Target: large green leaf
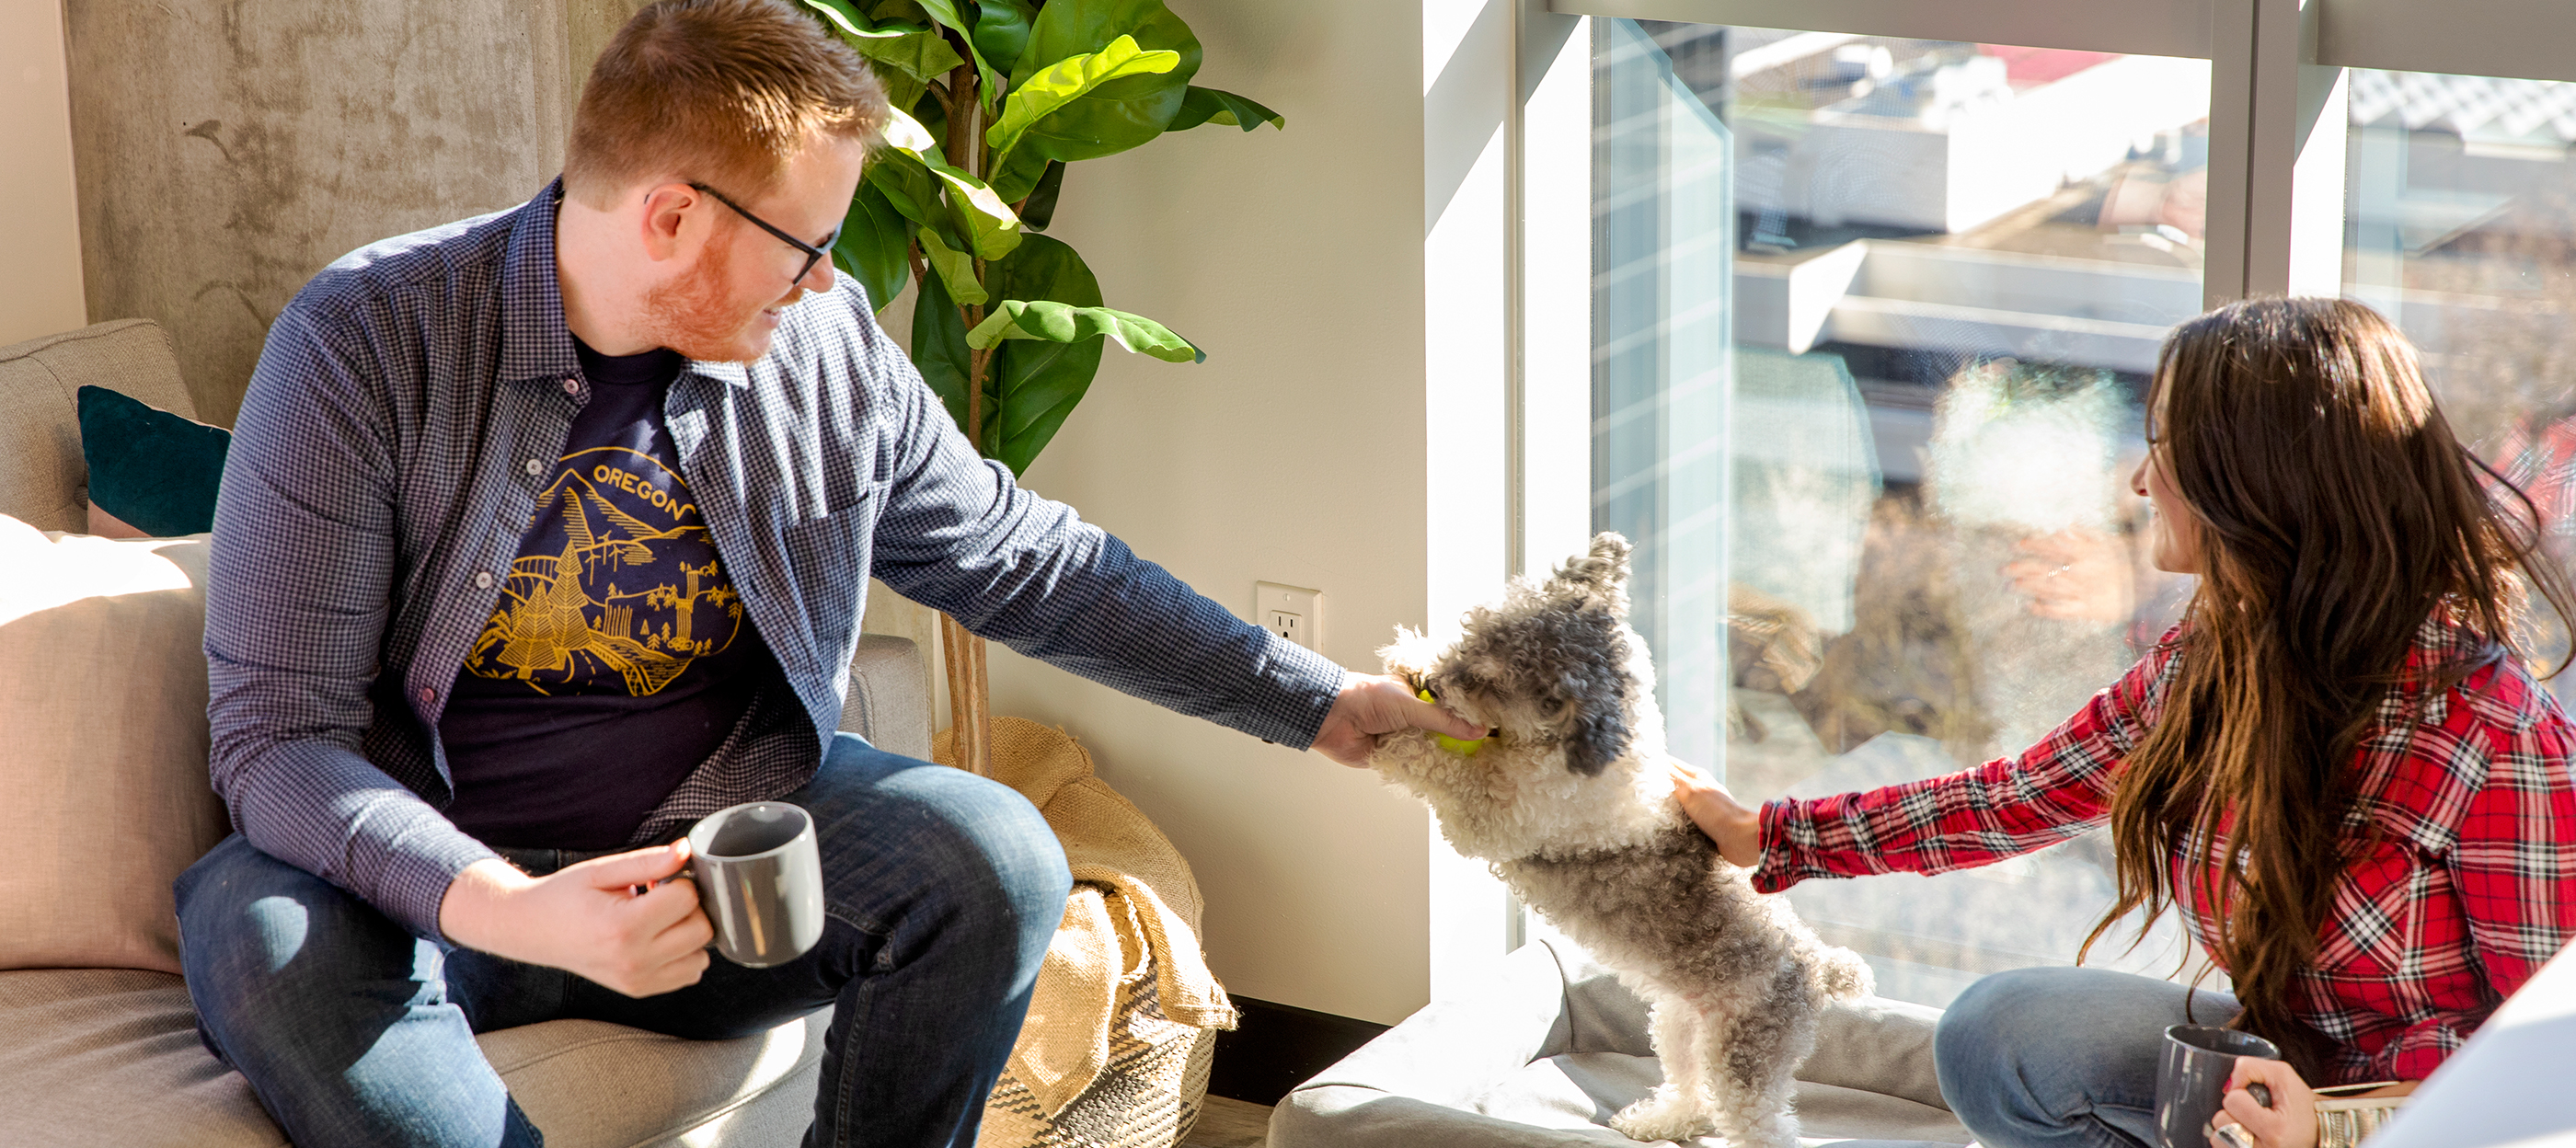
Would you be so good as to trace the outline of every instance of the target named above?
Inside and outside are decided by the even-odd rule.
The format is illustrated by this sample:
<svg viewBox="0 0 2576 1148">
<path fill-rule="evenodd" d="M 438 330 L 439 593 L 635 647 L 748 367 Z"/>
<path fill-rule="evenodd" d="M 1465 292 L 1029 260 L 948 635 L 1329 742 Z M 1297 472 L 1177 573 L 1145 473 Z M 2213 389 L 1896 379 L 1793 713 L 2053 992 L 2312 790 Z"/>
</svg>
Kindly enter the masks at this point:
<svg viewBox="0 0 2576 1148">
<path fill-rule="evenodd" d="M 1039 10 L 1029 41 L 1014 70 L 1015 83 L 1058 61 L 1102 50 L 1121 36 L 1129 36 L 1145 51 L 1174 51 L 1180 58 L 1168 73 L 1127 76 L 1101 85 L 1030 130 L 1021 145 L 1049 159 L 1071 161 L 1108 155 L 1149 142 L 1173 120 L 1185 99 L 1188 83 L 1200 67 L 1202 48 L 1186 24 L 1159 0 L 1052 0 Z"/>
<path fill-rule="evenodd" d="M 871 17 L 859 12 L 845 0 L 804 0 L 805 4 L 820 14 L 847 39 L 867 38 L 880 39 L 893 38 L 920 31 L 918 27 L 907 27 L 898 23 L 881 26 Z"/>
<path fill-rule="evenodd" d="M 1132 37 L 1120 35 L 1098 51 L 1065 58 L 1036 71 L 1016 83 L 1004 103 L 1002 114 L 985 134 L 997 170 L 1008 168 L 1009 157 L 1034 127 L 1104 85 L 1127 77 L 1166 73 L 1178 65 L 1180 58 L 1176 51 L 1143 51 Z"/>
<path fill-rule="evenodd" d="M 1062 343 L 1106 336 L 1127 350 L 1171 362 L 1204 362 L 1206 355 L 1194 345 L 1157 322 L 1135 314 L 1102 307 L 1077 307 L 1057 301 L 1006 299 L 967 335 L 970 349 L 986 350 L 1010 339 L 1031 339 Z"/>
<path fill-rule="evenodd" d="M 988 419 L 986 453 L 1023 474 L 1086 394 L 1104 353 L 1104 341 L 1096 338 L 1067 343 L 1026 340 L 1008 341 L 995 350 L 992 363 L 997 410 Z M 1070 245 L 1043 235 L 1030 235 L 1010 258 L 987 266 L 988 287 L 998 296 L 1025 300 L 1044 299 L 1080 306 L 1099 306 L 1103 300 L 1095 277 Z M 963 348 L 965 331 L 955 333 Z"/>
<path fill-rule="evenodd" d="M 1020 242 L 1021 224 L 1015 213 L 986 183 L 942 162 L 930 133 L 907 114 L 892 112 L 886 130 L 887 147 L 867 172 L 884 187 L 893 206 L 916 223 L 939 228 L 951 244 L 988 261 L 1006 254 Z"/>
<path fill-rule="evenodd" d="M 967 305 L 981 305 L 991 297 L 976 278 L 973 255 L 949 248 L 934 229 L 924 228 L 918 236 L 926 259 L 937 272 L 949 294 L 955 302 Z"/>
<path fill-rule="evenodd" d="M 885 142 L 890 148 L 910 155 L 929 166 L 945 165 L 946 161 L 939 148 L 938 136 L 931 128 L 900 109 L 890 108 L 888 121 L 884 130 Z"/>
<path fill-rule="evenodd" d="M 966 330 L 962 316 L 936 274 L 922 278 L 916 298 L 911 354 L 914 362 L 924 380 L 948 409 L 953 423 L 963 429 L 967 415 L 967 391 L 971 353 L 965 343 Z"/>
<path fill-rule="evenodd" d="M 978 0 L 978 14 L 972 39 L 977 49 L 998 72 L 1007 73 L 1012 71 L 1028 40 L 1038 6 L 1030 0 Z"/>
<path fill-rule="evenodd" d="M 1030 197 L 1035 187 L 1042 182 L 1045 171 L 1055 162 L 1040 155 L 1035 147 L 1016 148 L 1005 162 L 991 170 L 990 179 L 997 193 L 1007 202 L 1017 203 Z"/>
<path fill-rule="evenodd" d="M 926 224 L 945 218 L 938 201 L 939 183 L 918 157 L 895 148 L 886 148 L 870 158 L 865 167 L 863 183 L 878 190 L 898 213 L 917 224 Z"/>
<path fill-rule="evenodd" d="M 891 107 L 909 107 L 927 88 L 927 80 L 961 63 L 916 5 L 892 18 L 863 14 L 845 0 L 803 0 L 837 36 L 868 60 L 884 87 Z"/>
<path fill-rule="evenodd" d="M 911 277 L 908 250 L 912 225 L 889 204 L 881 188 L 863 182 L 854 198 L 833 253 L 836 264 L 861 282 L 874 310 L 880 311 L 903 290 Z"/>
<path fill-rule="evenodd" d="M 1059 198 L 1062 184 L 1067 165 L 1057 161 L 1047 161 L 1045 173 L 1017 208 L 1027 229 L 1042 231 L 1048 227 Z"/>
<path fill-rule="evenodd" d="M 1167 131 L 1187 130 L 1208 123 L 1238 127 L 1248 133 L 1266 122 L 1281 130 L 1285 128 L 1284 116 L 1248 98 L 1219 90 L 1193 86 L 1188 88 L 1181 110 L 1168 126 Z"/>
<path fill-rule="evenodd" d="M 968 54 L 972 59 L 979 78 L 978 101 L 989 110 L 993 105 L 1001 85 L 1002 75 L 991 66 L 974 42 L 974 22 L 966 18 L 952 0 L 915 0 L 936 23 L 957 32 L 966 45 Z"/>
<path fill-rule="evenodd" d="M 938 78 L 964 62 L 934 26 L 895 19 L 881 20 L 861 13 L 846 0 L 803 0 L 821 16 L 847 44 L 862 56 L 888 66 L 917 82 Z"/>
<path fill-rule="evenodd" d="M 958 169 L 942 165 L 931 167 L 932 173 L 946 185 L 945 199 L 951 220 L 971 246 L 973 256 L 989 260 L 1007 255 L 1022 242 L 1023 231 L 1018 217 L 990 186 Z"/>
<path fill-rule="evenodd" d="M 863 56 L 894 69 L 918 84 L 938 79 L 964 62 L 945 38 L 935 29 L 914 32 L 894 39 L 853 41 L 851 46 Z"/>
</svg>

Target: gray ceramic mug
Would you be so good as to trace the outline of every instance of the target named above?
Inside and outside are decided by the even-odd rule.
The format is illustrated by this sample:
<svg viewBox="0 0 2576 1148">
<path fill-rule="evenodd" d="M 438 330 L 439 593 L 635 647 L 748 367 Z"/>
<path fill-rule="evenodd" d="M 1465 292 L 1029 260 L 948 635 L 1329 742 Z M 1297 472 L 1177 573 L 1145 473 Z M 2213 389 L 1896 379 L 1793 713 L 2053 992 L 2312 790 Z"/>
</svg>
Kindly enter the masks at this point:
<svg viewBox="0 0 2576 1148">
<path fill-rule="evenodd" d="M 2207 1148 L 2209 1123 L 2220 1110 L 2236 1060 L 2243 1055 L 2278 1060 L 2279 1049 L 2263 1037 L 2239 1031 L 2204 1025 L 2176 1025 L 2166 1028 L 2160 1056 L 2156 1104 L 2157 1124 L 2164 1148 Z M 2260 1092 L 2257 1100 L 2269 1101 Z"/>
<path fill-rule="evenodd" d="M 751 968 L 766 968 L 792 961 L 812 948 L 822 933 L 824 914 L 818 846 L 810 815 L 798 806 L 782 802 L 752 802 L 723 809 L 703 819 L 688 835 L 692 855 L 688 871 L 716 936 L 712 947 L 731 962 Z"/>
</svg>

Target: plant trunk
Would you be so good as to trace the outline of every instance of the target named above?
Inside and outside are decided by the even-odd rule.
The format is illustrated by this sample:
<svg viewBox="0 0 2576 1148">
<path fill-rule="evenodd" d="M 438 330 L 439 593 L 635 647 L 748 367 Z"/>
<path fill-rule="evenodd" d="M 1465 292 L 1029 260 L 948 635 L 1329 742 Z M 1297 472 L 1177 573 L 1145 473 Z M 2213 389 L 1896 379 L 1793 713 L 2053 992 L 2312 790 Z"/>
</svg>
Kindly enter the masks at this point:
<svg viewBox="0 0 2576 1148">
<path fill-rule="evenodd" d="M 956 766 L 978 776 L 991 776 L 990 747 L 990 699 L 985 657 L 986 641 L 968 631 L 951 616 L 943 613 L 940 622 L 954 737 Z"/>
</svg>

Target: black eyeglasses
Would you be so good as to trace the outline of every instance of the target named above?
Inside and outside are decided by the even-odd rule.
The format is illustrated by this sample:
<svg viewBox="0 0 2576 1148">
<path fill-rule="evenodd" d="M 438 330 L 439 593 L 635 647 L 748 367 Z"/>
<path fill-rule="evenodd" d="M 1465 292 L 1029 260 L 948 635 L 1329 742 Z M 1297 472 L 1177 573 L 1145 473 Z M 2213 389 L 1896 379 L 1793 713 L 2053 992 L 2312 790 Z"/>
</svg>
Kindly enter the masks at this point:
<svg viewBox="0 0 2576 1148">
<path fill-rule="evenodd" d="M 806 260 L 794 281 L 801 282 L 817 262 L 825 258 L 830 248 L 836 245 L 842 227 L 836 227 L 820 247 L 805 242 L 754 214 L 718 191 L 702 183 L 691 182 L 687 186 L 706 193 L 744 218 L 806 255 Z"/>
</svg>

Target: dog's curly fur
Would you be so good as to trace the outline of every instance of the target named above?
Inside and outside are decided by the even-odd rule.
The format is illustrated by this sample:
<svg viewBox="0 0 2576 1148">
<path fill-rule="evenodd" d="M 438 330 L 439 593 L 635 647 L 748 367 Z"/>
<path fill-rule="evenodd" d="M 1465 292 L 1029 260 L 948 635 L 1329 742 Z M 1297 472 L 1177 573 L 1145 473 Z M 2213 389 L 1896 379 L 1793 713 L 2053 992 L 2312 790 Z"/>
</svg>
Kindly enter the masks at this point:
<svg viewBox="0 0 2576 1148">
<path fill-rule="evenodd" d="M 1483 861 L 1527 904 L 1614 969 L 1652 1008 L 1651 1036 L 1666 1075 L 1662 1086 L 1612 1119 L 1612 1127 L 1636 1140 L 1686 1140 L 1715 1132 L 1733 1148 L 1794 1148 L 1799 1138 L 1791 1107 L 1792 1073 L 1813 1050 L 1820 1015 L 1829 1000 L 1860 997 L 1872 990 L 1868 968 L 1849 950 L 1824 946 L 1780 899 L 1756 894 L 1745 871 L 1725 862 L 1674 801 L 1651 661 L 1643 642 L 1626 623 L 1629 544 L 1606 532 L 1544 582 L 1516 578 L 1499 601 L 1470 611 L 1457 635 L 1436 638 L 1405 629 L 1381 652 L 1388 669 L 1495 734 L 1473 755 L 1442 747 L 1420 731 L 1387 736 L 1369 763 L 1389 781 L 1430 804 L 1451 846 Z"/>
</svg>

